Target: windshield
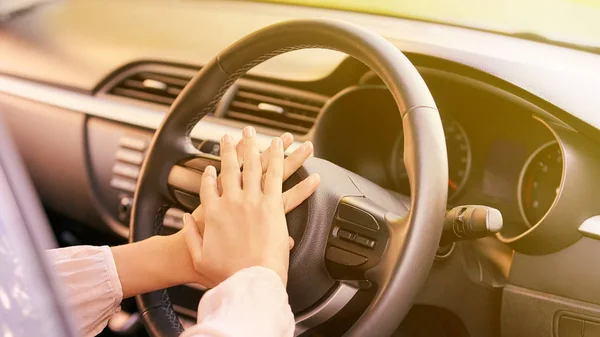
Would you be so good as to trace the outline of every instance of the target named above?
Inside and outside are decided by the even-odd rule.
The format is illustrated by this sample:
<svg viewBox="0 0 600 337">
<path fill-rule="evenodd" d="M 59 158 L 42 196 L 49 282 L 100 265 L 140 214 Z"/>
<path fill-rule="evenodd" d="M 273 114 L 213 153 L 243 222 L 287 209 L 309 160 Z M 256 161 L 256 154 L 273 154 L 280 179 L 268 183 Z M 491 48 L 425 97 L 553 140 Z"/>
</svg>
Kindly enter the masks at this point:
<svg viewBox="0 0 600 337">
<path fill-rule="evenodd" d="M 555 42 L 594 49 L 600 48 L 600 0 L 442 0 L 323 0 L 265 0 L 267 1 L 347 10 L 437 22 L 520 36 L 526 38 L 551 42 Z"/>
</svg>

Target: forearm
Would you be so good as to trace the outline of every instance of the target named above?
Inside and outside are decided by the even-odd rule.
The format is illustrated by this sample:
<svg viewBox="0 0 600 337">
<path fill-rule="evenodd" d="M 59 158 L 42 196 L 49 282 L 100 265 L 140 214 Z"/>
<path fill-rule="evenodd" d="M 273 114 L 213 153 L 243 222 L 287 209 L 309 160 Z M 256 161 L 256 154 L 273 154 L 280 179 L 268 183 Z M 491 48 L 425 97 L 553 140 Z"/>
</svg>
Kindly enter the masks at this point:
<svg viewBox="0 0 600 337">
<path fill-rule="evenodd" d="M 111 247 L 120 282 L 122 287 L 124 298 L 130 297 L 140 294 L 186 283 L 198 282 L 198 276 L 194 269 L 190 255 L 182 237 L 182 232 L 168 236 L 156 236 L 136 243 L 119 246 Z"/>
</svg>

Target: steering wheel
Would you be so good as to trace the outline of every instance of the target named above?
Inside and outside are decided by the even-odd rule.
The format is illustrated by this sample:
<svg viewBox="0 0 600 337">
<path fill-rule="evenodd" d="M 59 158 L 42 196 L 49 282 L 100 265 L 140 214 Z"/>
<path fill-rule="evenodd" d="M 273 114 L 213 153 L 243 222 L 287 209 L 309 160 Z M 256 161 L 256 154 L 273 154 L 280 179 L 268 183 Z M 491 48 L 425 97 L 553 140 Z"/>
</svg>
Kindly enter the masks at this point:
<svg viewBox="0 0 600 337">
<path fill-rule="evenodd" d="M 424 81 L 411 63 L 397 48 L 380 36 L 357 26 L 339 21 L 319 19 L 286 21 L 264 28 L 241 39 L 223 51 L 206 65 L 188 84 L 173 104 L 153 138 L 140 174 L 132 210 L 130 242 L 140 241 L 160 233 L 165 210 L 170 206 L 184 203 L 178 191 L 199 191 L 201 171 L 209 164 L 219 168 L 218 157 L 202 154 L 191 144 L 189 133 L 199 120 L 214 110 L 223 95 L 236 80 L 256 65 L 282 53 L 307 48 L 321 48 L 341 51 L 361 61 L 379 75 L 392 94 L 401 114 L 405 138 L 404 160 L 410 183 L 411 198 L 393 193 L 330 162 L 312 157 L 291 177 L 291 184 L 315 172 L 321 174 L 321 184 L 315 193 L 287 217 L 290 234 L 297 243 L 291 255 L 288 286 L 289 301 L 296 318 L 296 335 L 334 321 L 337 313 L 351 312 L 352 306 L 359 306 L 360 313 L 351 326 L 337 332 L 346 336 L 390 336 L 412 306 L 415 296 L 429 273 L 440 239 L 447 198 L 447 156 L 443 128 L 435 103 Z M 152 336 L 165 337 L 178 336 L 183 329 L 172 306 L 167 291 L 163 290 L 137 296 L 136 300 L 146 328 Z M 351 299 L 369 293 L 367 304 L 361 305 Z"/>
</svg>

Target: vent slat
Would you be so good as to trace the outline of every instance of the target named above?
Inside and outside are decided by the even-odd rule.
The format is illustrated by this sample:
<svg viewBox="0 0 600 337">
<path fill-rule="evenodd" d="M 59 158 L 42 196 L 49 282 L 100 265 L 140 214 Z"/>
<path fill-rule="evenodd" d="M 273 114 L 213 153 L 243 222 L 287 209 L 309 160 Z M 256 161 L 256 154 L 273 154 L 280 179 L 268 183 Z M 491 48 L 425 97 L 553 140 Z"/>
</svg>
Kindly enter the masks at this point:
<svg viewBox="0 0 600 337">
<path fill-rule="evenodd" d="M 170 88 L 167 89 L 167 91 L 170 95 L 171 94 L 175 96 L 178 96 L 181 92 L 184 89 L 179 89 L 170 87 Z"/>
<path fill-rule="evenodd" d="M 275 121 L 271 119 L 250 115 L 246 113 L 242 113 L 230 110 L 228 113 L 228 117 L 237 120 L 245 122 L 249 122 L 267 126 L 274 127 L 280 129 L 292 131 L 300 133 L 306 133 L 311 129 L 296 125 L 292 125 L 287 123 Z"/>
<path fill-rule="evenodd" d="M 297 126 L 304 129 L 310 129 L 314 123 L 314 120 L 293 119 L 286 115 L 280 115 L 267 112 L 249 110 L 241 108 L 230 107 L 229 112 L 242 113 L 247 115 L 253 117 L 270 120 L 279 124 L 277 125 L 288 125 Z M 229 113 L 226 116 L 231 117 Z M 239 119 L 239 115 L 235 118 Z"/>
<path fill-rule="evenodd" d="M 304 94 L 298 91 L 289 91 L 276 88 L 272 89 L 258 86 L 256 87 L 244 86 L 239 88 L 230 104 L 229 109 L 225 116 L 227 118 L 277 128 L 282 130 L 300 133 L 306 133 L 312 128 L 322 107 L 326 103 L 324 99 L 319 100 L 308 93 Z"/>
<path fill-rule="evenodd" d="M 245 108 L 246 104 L 241 104 L 234 102 L 229 106 L 229 110 L 235 112 L 240 113 L 244 113 L 251 116 L 272 120 L 276 122 L 289 124 L 299 126 L 303 128 L 309 128 L 313 125 L 315 120 L 314 118 L 306 117 L 301 115 L 289 114 L 281 114 L 275 113 L 268 111 L 263 111 L 259 110 L 254 107 L 249 109 Z"/>
<path fill-rule="evenodd" d="M 142 89 L 146 89 L 143 84 L 143 81 L 136 80 L 132 79 L 128 79 L 124 81 L 123 80 L 123 85 L 127 87 L 134 88 Z"/>
<path fill-rule="evenodd" d="M 113 89 L 113 93 L 117 95 L 122 96 L 133 98 L 146 101 L 158 103 L 167 105 L 171 105 L 175 98 L 166 97 L 140 91 L 130 89 L 122 88 L 117 87 Z"/>
<path fill-rule="evenodd" d="M 269 103 L 278 105 L 282 105 L 294 108 L 310 111 L 317 113 L 320 111 L 320 107 L 317 107 L 303 104 L 294 102 L 289 100 L 280 99 L 275 97 L 258 94 L 240 90 L 236 96 L 240 97 L 253 100 L 262 101 L 266 103 Z"/>
<path fill-rule="evenodd" d="M 147 72 L 142 72 L 137 75 L 139 78 L 156 80 L 173 86 L 177 86 L 181 88 L 185 87 L 191 78 L 184 78 L 159 74 L 155 73 Z"/>
<path fill-rule="evenodd" d="M 260 111 L 260 110 L 257 105 L 244 102 L 236 101 L 232 101 L 230 107 L 237 108 L 245 109 L 249 110 Z"/>
<path fill-rule="evenodd" d="M 313 123 L 313 125 L 316 120 L 316 118 L 292 113 L 287 113 L 286 116 L 290 118 L 296 119 L 300 121 L 305 121 Z"/>
<path fill-rule="evenodd" d="M 129 76 L 124 79 L 109 91 L 112 94 L 162 105 L 169 106 L 173 103 L 175 99 L 181 92 L 189 80 L 189 79 L 179 76 L 143 71 Z"/>
</svg>

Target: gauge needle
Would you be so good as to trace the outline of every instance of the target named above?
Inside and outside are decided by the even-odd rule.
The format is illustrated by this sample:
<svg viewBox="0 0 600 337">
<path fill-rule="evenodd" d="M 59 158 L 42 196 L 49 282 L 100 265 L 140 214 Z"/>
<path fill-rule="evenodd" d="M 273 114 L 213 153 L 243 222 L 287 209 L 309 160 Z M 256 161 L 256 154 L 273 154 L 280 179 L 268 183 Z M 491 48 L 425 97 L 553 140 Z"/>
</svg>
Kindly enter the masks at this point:
<svg viewBox="0 0 600 337">
<path fill-rule="evenodd" d="M 453 190 L 457 190 L 457 186 L 455 182 L 451 179 L 449 177 L 448 182 L 449 187 L 453 189 Z"/>
</svg>

